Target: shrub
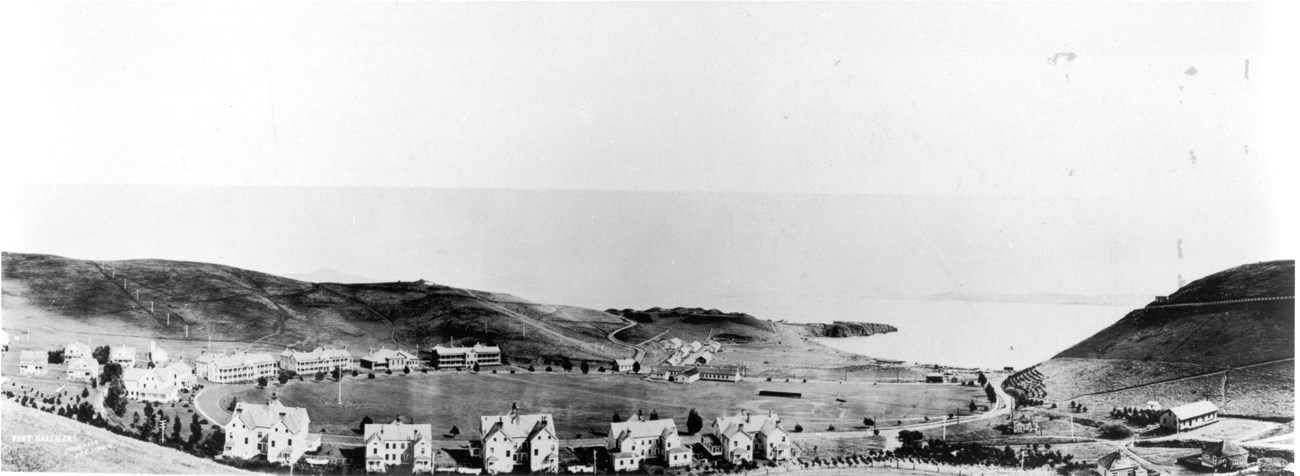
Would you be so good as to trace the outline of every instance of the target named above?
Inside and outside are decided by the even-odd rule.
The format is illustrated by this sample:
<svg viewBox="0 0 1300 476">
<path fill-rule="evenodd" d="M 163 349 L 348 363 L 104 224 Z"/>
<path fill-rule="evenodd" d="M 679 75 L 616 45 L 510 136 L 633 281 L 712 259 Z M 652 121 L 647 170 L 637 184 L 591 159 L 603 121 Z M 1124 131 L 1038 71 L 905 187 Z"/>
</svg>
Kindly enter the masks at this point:
<svg viewBox="0 0 1300 476">
<path fill-rule="evenodd" d="M 368 379 L 373 379 L 375 378 L 375 374 L 373 372 L 369 372 L 371 373 L 368 373 Z"/>
<path fill-rule="evenodd" d="M 1121 439 L 1130 437 L 1133 435 L 1133 431 L 1125 425 L 1117 423 L 1110 423 L 1100 427 L 1100 437 L 1111 439 Z"/>
</svg>

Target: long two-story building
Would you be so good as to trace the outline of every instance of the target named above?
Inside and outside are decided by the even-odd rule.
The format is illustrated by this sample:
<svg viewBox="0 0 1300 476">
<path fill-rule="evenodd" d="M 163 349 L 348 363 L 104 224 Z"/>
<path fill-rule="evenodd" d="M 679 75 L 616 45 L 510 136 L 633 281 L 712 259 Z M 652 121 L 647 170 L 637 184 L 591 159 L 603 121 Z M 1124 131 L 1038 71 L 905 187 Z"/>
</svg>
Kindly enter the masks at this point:
<svg viewBox="0 0 1300 476">
<path fill-rule="evenodd" d="M 348 370 L 352 368 L 350 352 L 345 349 L 328 349 L 321 347 L 317 347 L 309 352 L 298 351 L 288 347 L 278 355 L 278 361 L 280 369 L 290 371 L 304 375 L 310 375 L 320 372 L 330 373 L 334 369 Z"/>
<path fill-rule="evenodd" d="M 267 353 L 250 353 L 242 352 L 227 354 L 223 352 L 218 354 L 202 354 L 195 361 L 195 372 L 198 377 L 217 383 L 252 381 L 264 376 L 269 379 L 275 378 L 278 370 L 277 362 Z"/>
<path fill-rule="evenodd" d="M 123 369 L 122 380 L 129 398 L 136 400 L 165 403 L 177 401 L 180 387 L 176 385 L 171 373 L 163 368 L 142 369 L 132 368 Z"/>
<path fill-rule="evenodd" d="M 393 350 L 380 347 L 382 348 L 378 350 L 373 350 L 367 355 L 360 358 L 360 364 L 361 368 L 373 370 L 398 370 L 418 364 L 418 358 L 414 355 L 403 350 Z"/>
<path fill-rule="evenodd" d="M 1159 417 L 1159 422 L 1161 427 L 1178 432 L 1192 429 L 1218 421 L 1218 408 L 1211 402 L 1207 400 L 1191 403 L 1167 409 Z"/>
<path fill-rule="evenodd" d="M 471 347 L 451 347 L 438 345 L 433 348 L 431 360 L 439 368 L 453 368 L 472 367 L 476 364 L 483 366 L 489 366 L 502 365 L 502 352 L 498 346 L 486 346 L 479 343 Z"/>
</svg>

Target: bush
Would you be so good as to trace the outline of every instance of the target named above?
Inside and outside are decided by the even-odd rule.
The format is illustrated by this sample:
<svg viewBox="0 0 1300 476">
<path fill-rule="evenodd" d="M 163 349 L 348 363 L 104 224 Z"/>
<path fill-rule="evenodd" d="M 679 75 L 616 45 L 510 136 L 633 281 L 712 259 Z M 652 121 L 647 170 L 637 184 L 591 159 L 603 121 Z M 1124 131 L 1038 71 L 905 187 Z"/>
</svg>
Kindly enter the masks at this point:
<svg viewBox="0 0 1300 476">
<path fill-rule="evenodd" d="M 375 378 L 375 374 L 373 372 L 369 372 L 371 373 L 368 373 L 368 379 L 373 379 Z"/>
<path fill-rule="evenodd" d="M 1100 427 L 1100 436 L 1104 438 L 1113 439 L 1122 439 L 1130 437 L 1133 435 L 1133 431 L 1125 425 L 1116 423 L 1110 423 Z"/>
</svg>

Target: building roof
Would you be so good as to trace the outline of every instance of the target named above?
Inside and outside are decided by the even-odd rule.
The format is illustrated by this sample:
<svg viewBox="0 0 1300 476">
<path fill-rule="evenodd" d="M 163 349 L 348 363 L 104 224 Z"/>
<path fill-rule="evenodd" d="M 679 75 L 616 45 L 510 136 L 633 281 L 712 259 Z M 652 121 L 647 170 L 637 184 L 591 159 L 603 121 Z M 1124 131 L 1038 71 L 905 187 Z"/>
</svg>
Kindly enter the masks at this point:
<svg viewBox="0 0 1300 476">
<path fill-rule="evenodd" d="M 416 359 L 415 356 L 402 350 L 397 350 L 383 348 L 373 351 L 368 355 L 362 358 L 373 362 L 375 361 L 397 359 L 408 359 L 406 360 Z"/>
<path fill-rule="evenodd" d="M 1139 466 L 1131 459 L 1117 451 L 1104 456 L 1098 460 L 1098 466 L 1103 469 L 1110 471 L 1119 470 L 1127 468 L 1135 468 Z"/>
<path fill-rule="evenodd" d="M 942 373 L 934 372 L 930 372 L 932 373 L 928 373 L 925 375 L 927 378 L 936 377 L 942 378 L 944 376 Z"/>
<path fill-rule="evenodd" d="M 673 454 L 682 453 L 690 453 L 691 450 L 683 446 L 677 446 L 667 450 L 667 453 Z"/>
<path fill-rule="evenodd" d="M 1173 413 L 1179 420 L 1193 418 L 1220 410 L 1213 403 L 1207 400 L 1204 400 L 1170 408 L 1166 411 Z"/>
<path fill-rule="evenodd" d="M 317 347 L 310 352 L 302 351 L 298 351 L 291 348 L 287 348 L 278 355 L 289 358 L 297 362 L 312 361 L 327 359 L 339 358 L 350 359 L 351 355 L 346 349 L 328 349 L 321 347 Z"/>
<path fill-rule="evenodd" d="M 636 362 L 632 359 L 616 359 L 615 361 L 616 365 L 621 366 L 631 366 Z"/>
<path fill-rule="evenodd" d="M 431 424 L 407 424 L 397 422 L 388 424 L 369 424 L 364 427 L 364 440 L 368 443 L 373 439 L 380 441 L 407 441 L 411 442 L 426 441 L 431 441 L 433 434 Z"/>
<path fill-rule="evenodd" d="M 472 347 L 466 347 L 460 346 L 456 347 L 437 345 L 432 350 L 439 355 L 454 355 L 467 354 L 472 350 L 475 354 L 486 353 L 501 353 L 500 346 L 486 346 L 481 343 L 477 343 Z"/>
<path fill-rule="evenodd" d="M 641 438 L 660 437 L 665 435 L 665 433 L 676 434 L 677 430 L 674 420 L 670 419 L 664 419 L 644 421 L 638 419 L 624 422 L 617 422 L 611 423 L 609 435 L 617 435 L 617 441 L 621 441 L 626 438 Z"/>
<path fill-rule="evenodd" d="M 1223 457 L 1240 455 L 1250 453 L 1235 442 L 1228 440 L 1224 440 L 1209 445 L 1203 449 L 1202 453 Z"/>
<path fill-rule="evenodd" d="M 761 431 L 767 422 L 770 420 L 779 426 L 780 421 L 780 417 L 774 413 L 770 412 L 767 414 L 752 414 L 741 411 L 730 417 L 720 417 L 715 419 L 714 425 L 724 432 L 732 426 L 736 426 L 739 430 L 748 434 L 752 434 Z"/>
<path fill-rule="evenodd" d="M 150 369 L 146 369 L 128 368 L 123 370 L 122 378 L 123 382 L 137 382 L 143 379 L 147 376 L 151 374 L 163 385 L 172 385 L 172 380 L 170 374 L 166 372 L 160 372 L 158 368 Z"/>
<path fill-rule="evenodd" d="M 696 376 L 700 373 L 698 369 L 694 367 L 692 367 L 682 372 L 681 373 L 682 376 L 688 376 L 686 377 Z"/>
<path fill-rule="evenodd" d="M 270 428 L 283 421 L 289 432 L 295 434 L 307 431 L 310 420 L 306 409 L 297 407 L 286 407 L 277 400 L 272 400 L 269 404 L 263 405 L 238 402 L 232 420 L 237 419 L 249 429 Z"/>
<path fill-rule="evenodd" d="M 230 368 L 269 364 L 275 364 L 275 360 L 267 353 L 240 353 L 231 355 L 221 354 L 214 357 L 210 360 L 219 368 Z M 201 355 L 199 361 L 203 360 Z"/>
<path fill-rule="evenodd" d="M 24 350 L 20 352 L 20 362 L 26 362 L 39 361 L 40 363 L 44 363 L 48 360 L 48 355 L 35 350 Z"/>
<path fill-rule="evenodd" d="M 180 375 L 188 375 L 193 374 L 193 369 L 189 365 L 182 362 L 177 361 L 167 366 L 166 369 L 175 374 Z"/>
<path fill-rule="evenodd" d="M 81 343 L 79 341 L 75 341 L 65 346 L 65 353 L 70 350 L 79 349 L 85 354 L 90 354 L 94 351 L 92 350 L 89 345 Z"/>
<path fill-rule="evenodd" d="M 542 431 L 549 432 L 553 437 L 555 434 L 554 421 L 550 414 L 532 414 L 524 415 L 514 413 L 510 414 L 482 416 L 480 420 L 480 429 L 484 440 L 499 432 L 510 439 L 529 439 Z"/>
<path fill-rule="evenodd" d="M 130 358 L 134 359 L 137 353 L 135 347 L 125 346 L 119 347 L 110 347 L 110 359 Z"/>
<path fill-rule="evenodd" d="M 97 368 L 97 361 L 83 357 L 79 357 L 73 359 L 68 362 L 68 370 L 91 370 Z"/>
</svg>

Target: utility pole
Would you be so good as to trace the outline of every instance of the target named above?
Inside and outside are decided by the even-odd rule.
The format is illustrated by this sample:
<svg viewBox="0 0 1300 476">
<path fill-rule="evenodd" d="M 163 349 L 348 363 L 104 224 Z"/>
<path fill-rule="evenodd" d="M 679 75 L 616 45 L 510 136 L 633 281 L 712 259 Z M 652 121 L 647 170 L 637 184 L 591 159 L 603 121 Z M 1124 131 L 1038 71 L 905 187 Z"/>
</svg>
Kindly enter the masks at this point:
<svg viewBox="0 0 1300 476">
<path fill-rule="evenodd" d="M 153 314 L 155 310 L 154 309 L 154 302 L 152 301 L 150 301 L 150 310 L 151 314 Z"/>
</svg>

